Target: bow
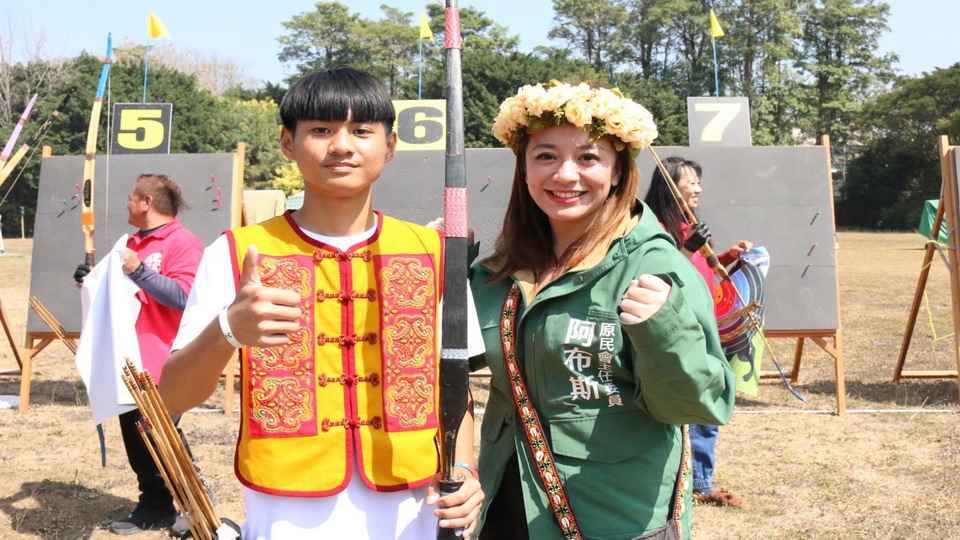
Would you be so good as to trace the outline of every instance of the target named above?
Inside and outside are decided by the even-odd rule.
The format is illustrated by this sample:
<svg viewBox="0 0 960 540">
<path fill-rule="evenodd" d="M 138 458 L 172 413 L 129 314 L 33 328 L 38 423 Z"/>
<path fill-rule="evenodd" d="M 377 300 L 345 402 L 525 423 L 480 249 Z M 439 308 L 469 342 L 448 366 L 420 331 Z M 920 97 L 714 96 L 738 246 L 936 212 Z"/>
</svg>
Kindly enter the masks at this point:
<svg viewBox="0 0 960 540">
<path fill-rule="evenodd" d="M 35 132 L 5 163 L 0 171 L 0 185 L 2 185 L 30 149 L 35 147 L 38 141 L 42 139 L 52 124 L 59 116 L 66 106 L 75 90 L 72 86 L 67 92 L 59 105 L 54 109 L 46 120 L 39 126 Z M 12 146 L 9 140 L 7 146 Z M 5 147 L 4 154 L 8 151 Z"/>
<path fill-rule="evenodd" d="M 802 402 L 808 402 L 792 386 L 785 376 L 781 366 L 773 350 L 767 341 L 762 329 L 762 321 L 756 310 L 750 308 L 751 304 L 748 304 L 726 270 L 721 264 L 708 243 L 704 243 L 699 252 L 706 260 L 711 269 L 725 281 L 729 283 L 731 289 L 735 294 L 740 304 L 746 311 L 751 325 L 755 328 L 765 347 L 769 352 L 781 379 L 791 393 Z M 674 199 L 691 226 L 697 225 L 698 221 L 695 215 L 685 201 L 678 187 L 655 151 L 651 145 L 649 149 L 660 171 L 671 190 Z"/>
<path fill-rule="evenodd" d="M 23 112 L 9 138 L 0 154 L 0 164 L 6 161 L 10 155 L 11 151 L 33 109 L 33 108 L 38 97 L 38 93 L 34 93 Z"/>
<path fill-rule="evenodd" d="M 92 108 L 85 149 L 85 159 L 81 198 L 81 224 L 85 242 L 85 265 L 91 269 L 95 264 L 94 232 L 95 228 L 94 207 L 94 183 L 96 148 L 97 138 L 102 105 L 102 100 L 110 70 L 112 53 L 112 35 L 108 33 L 107 48 Z M 104 431 L 101 424 L 97 424 L 97 429 L 100 440 L 101 462 L 105 466 L 106 455 Z"/>
<path fill-rule="evenodd" d="M 102 100 L 110 70 L 112 53 L 112 35 L 108 34 L 106 54 L 101 72 L 97 89 L 92 108 L 85 149 L 85 157 L 81 201 L 81 223 L 85 241 L 85 264 L 91 268 L 95 265 L 94 233 L 95 229 L 94 206 L 94 185 L 96 147 L 102 104 Z"/>
<path fill-rule="evenodd" d="M 447 90 L 447 139 L 445 155 L 444 222 L 444 305 L 441 324 L 442 338 L 439 371 L 440 444 L 440 482 L 441 496 L 455 493 L 462 486 L 462 479 L 453 475 L 456 445 L 460 425 L 464 417 L 469 389 L 469 374 L 467 338 L 467 237 L 468 231 L 461 60 L 461 42 L 459 12 L 456 0 L 446 0 L 445 19 L 445 49 Z M 437 539 L 455 539 L 461 537 L 462 531 L 437 527 Z"/>
</svg>

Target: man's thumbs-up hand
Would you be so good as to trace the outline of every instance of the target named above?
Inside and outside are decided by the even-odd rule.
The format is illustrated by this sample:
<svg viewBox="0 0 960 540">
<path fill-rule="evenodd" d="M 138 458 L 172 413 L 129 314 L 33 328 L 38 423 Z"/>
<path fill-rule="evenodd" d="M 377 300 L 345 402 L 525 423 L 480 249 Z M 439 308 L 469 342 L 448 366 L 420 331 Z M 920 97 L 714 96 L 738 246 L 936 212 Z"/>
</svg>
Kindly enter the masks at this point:
<svg viewBox="0 0 960 540">
<path fill-rule="evenodd" d="M 242 265 L 237 295 L 227 314 L 230 329 L 238 341 L 247 346 L 271 347 L 285 344 L 289 341 L 288 334 L 299 329 L 299 319 L 302 315 L 301 309 L 297 307 L 301 300 L 299 295 L 292 291 L 261 286 L 257 265 L 258 251 L 254 245 L 250 245 Z"/>
</svg>

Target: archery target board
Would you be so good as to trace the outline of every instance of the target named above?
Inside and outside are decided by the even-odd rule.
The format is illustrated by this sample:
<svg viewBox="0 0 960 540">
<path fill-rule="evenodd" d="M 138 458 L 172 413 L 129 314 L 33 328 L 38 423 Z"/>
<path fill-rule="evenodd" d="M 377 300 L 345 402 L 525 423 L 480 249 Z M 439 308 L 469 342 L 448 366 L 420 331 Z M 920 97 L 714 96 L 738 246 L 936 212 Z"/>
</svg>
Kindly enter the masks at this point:
<svg viewBox="0 0 960 540">
<path fill-rule="evenodd" d="M 190 208 L 181 211 L 178 217 L 186 228 L 198 236 L 206 247 L 223 231 L 231 228 L 234 200 L 233 178 L 235 153 L 219 154 L 152 154 L 97 156 L 94 194 L 95 230 L 94 241 L 97 262 L 110 250 L 122 235 L 137 232 L 128 222 L 127 202 L 137 177 L 142 173 L 166 174 L 178 184 Z M 84 262 L 84 237 L 81 229 L 78 184 L 82 180 L 85 157 L 81 156 L 53 156 L 42 159 L 36 215 L 30 294 L 37 297 L 69 333 L 79 333 L 81 328 L 80 292 L 75 285 L 73 274 L 77 266 Z M 49 327 L 31 310 L 28 315 L 27 333 L 50 333 Z"/>
<path fill-rule="evenodd" d="M 712 231 L 714 252 L 721 253 L 743 238 L 766 248 L 770 255 L 770 264 L 764 283 L 764 314 L 766 331 L 818 331 L 839 329 L 837 275 L 835 245 L 835 225 L 827 149 L 822 146 L 805 147 L 664 147 L 655 149 L 661 161 L 675 155 L 699 163 L 703 170 L 698 214 Z M 640 193 L 645 195 L 656 164 L 649 151 L 643 151 L 638 159 L 642 179 Z"/>
<path fill-rule="evenodd" d="M 819 331 L 839 329 L 839 321 L 834 216 L 826 147 L 752 147 L 656 147 L 660 159 L 676 155 L 699 162 L 704 168 L 699 216 L 711 227 L 716 252 L 727 249 L 738 240 L 745 239 L 767 248 L 772 261 L 764 283 L 764 315 L 766 331 Z M 396 154 L 373 189 L 373 207 L 389 215 L 423 225 L 442 215 L 445 155 L 442 151 L 409 151 Z M 513 179 L 515 156 L 509 149 L 467 149 L 466 154 L 469 223 L 481 245 L 481 257 L 489 254 L 500 230 Z M 655 164 L 648 151 L 638 157 L 641 179 L 638 197 L 645 196 Z"/>
</svg>

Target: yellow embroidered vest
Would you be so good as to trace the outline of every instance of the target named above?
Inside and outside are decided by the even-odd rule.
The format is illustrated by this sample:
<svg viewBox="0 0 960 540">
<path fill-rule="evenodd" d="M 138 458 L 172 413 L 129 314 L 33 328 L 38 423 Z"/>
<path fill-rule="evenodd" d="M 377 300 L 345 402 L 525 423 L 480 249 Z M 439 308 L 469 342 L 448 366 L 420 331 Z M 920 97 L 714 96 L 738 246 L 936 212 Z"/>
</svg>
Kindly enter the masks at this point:
<svg viewBox="0 0 960 540">
<path fill-rule="evenodd" d="M 248 246 L 254 244 L 259 250 L 259 272 L 263 286 L 294 290 L 301 296 L 302 326 L 287 345 L 270 348 L 248 347 L 241 351 L 241 423 L 234 470 L 243 484 L 258 491 L 287 496 L 330 496 L 343 490 L 351 480 L 354 461 L 364 484 L 378 491 L 394 491 L 427 484 L 437 470 L 438 304 L 442 285 L 441 242 L 439 232 L 378 214 L 378 228 L 372 237 L 344 252 L 306 237 L 288 214 L 229 232 L 236 284 Z"/>
</svg>

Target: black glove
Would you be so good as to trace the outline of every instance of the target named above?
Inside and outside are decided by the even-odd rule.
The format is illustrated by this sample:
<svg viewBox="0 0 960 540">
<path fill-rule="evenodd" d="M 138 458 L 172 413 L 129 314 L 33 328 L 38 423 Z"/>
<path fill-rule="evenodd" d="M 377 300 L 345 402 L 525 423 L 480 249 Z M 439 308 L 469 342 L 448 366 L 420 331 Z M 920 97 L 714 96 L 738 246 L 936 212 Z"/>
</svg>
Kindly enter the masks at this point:
<svg viewBox="0 0 960 540">
<path fill-rule="evenodd" d="M 73 277 L 78 284 L 82 284 L 87 274 L 90 274 L 91 268 L 85 264 L 80 264 L 76 269 Z"/>
<path fill-rule="evenodd" d="M 711 236 L 711 232 L 705 223 L 701 221 L 691 228 L 689 235 L 683 244 L 683 248 L 693 253 L 695 253 L 701 249 Z"/>
</svg>

